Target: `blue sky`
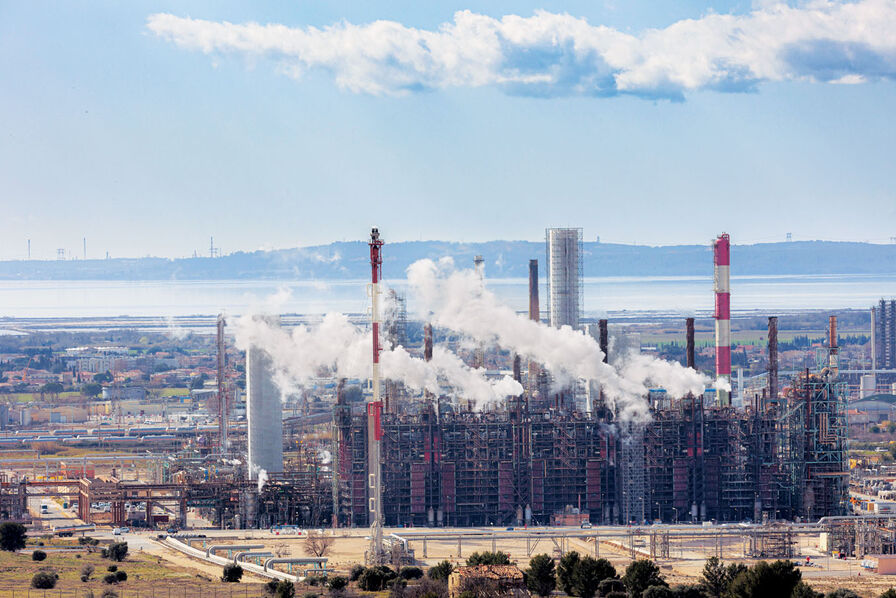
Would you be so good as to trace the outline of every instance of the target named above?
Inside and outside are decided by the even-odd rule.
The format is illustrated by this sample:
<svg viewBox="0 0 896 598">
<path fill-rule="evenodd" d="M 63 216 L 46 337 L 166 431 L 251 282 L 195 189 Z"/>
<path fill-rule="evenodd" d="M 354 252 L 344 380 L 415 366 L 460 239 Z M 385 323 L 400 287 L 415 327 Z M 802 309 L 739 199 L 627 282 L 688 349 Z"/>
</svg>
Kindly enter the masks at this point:
<svg viewBox="0 0 896 598">
<path fill-rule="evenodd" d="M 646 244 L 703 243 L 725 230 L 736 243 L 818 238 L 886 242 L 896 233 L 896 190 L 892 162 L 896 125 L 896 49 L 859 22 L 867 17 L 892 32 L 890 1 L 863 0 L 853 5 L 826 2 L 821 17 L 857 19 L 861 37 L 849 37 L 850 23 L 844 23 L 842 40 L 820 34 L 812 7 L 769 8 L 768 3 L 618 0 L 611 2 L 92 2 L 82 3 L 0 2 L 0 198 L 0 259 L 23 258 L 30 237 L 33 257 L 54 259 L 58 247 L 80 258 L 82 237 L 87 237 L 88 257 L 181 256 L 207 251 L 210 235 L 224 251 L 305 245 L 362 237 L 376 224 L 387 240 L 540 239 L 545 226 L 582 226 L 588 239 Z M 475 52 L 462 67 L 448 67 L 432 41 L 457 21 L 454 14 L 465 9 L 479 22 L 499 28 L 505 15 L 518 15 L 527 28 L 551 21 L 548 40 L 569 34 L 569 44 L 608 44 L 606 52 L 575 53 L 563 45 L 509 41 L 517 30 L 503 29 L 498 62 L 484 67 Z M 730 57 L 754 55 L 714 34 L 728 19 L 767 45 L 779 26 L 796 40 L 757 59 Z M 426 65 L 409 69 L 401 52 L 370 59 L 369 43 L 352 37 L 366 32 L 377 42 L 411 43 Z M 237 43 L 246 22 L 284 25 Z M 468 29 L 446 40 L 464 49 L 482 40 Z M 386 36 L 366 27 L 375 20 L 393 21 Z M 331 38 L 308 34 L 334 25 Z M 766 15 L 777 15 L 765 39 Z M 303 48 L 291 50 L 298 35 Z"/>
</svg>

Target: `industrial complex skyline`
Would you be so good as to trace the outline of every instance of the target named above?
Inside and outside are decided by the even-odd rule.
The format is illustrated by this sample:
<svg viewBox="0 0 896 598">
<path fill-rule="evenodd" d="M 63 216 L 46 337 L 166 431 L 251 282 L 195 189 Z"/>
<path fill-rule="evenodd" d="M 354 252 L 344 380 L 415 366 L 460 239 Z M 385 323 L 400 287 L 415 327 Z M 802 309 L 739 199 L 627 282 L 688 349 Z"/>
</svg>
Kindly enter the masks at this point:
<svg viewBox="0 0 896 598">
<path fill-rule="evenodd" d="M 86 236 L 88 257 L 158 255 L 172 257 L 204 253 L 213 235 L 225 251 L 304 246 L 357 237 L 356 231 L 388 222 L 391 240 L 541 238 L 544 226 L 581 226 L 587 240 L 665 244 L 707 241 L 724 229 L 739 243 L 811 238 L 889 242 L 896 211 L 888 159 L 896 125 L 892 120 L 894 47 L 887 33 L 896 26 L 892 3 L 879 0 L 779 4 L 739 1 L 644 2 L 618 3 L 320 3 L 293 5 L 193 2 L 65 5 L 46 12 L 39 3 L 0 3 L 0 75 L 13 92 L 0 95 L 0 193 L 4 198 L 4 217 L 0 223 L 0 258 L 24 258 L 31 238 L 34 258 L 55 259 L 59 247 L 80 258 Z M 372 35 L 407 52 L 392 57 L 377 44 L 356 43 Z M 478 48 L 450 64 L 456 46 Z M 350 49 L 367 45 L 368 57 Z"/>
</svg>

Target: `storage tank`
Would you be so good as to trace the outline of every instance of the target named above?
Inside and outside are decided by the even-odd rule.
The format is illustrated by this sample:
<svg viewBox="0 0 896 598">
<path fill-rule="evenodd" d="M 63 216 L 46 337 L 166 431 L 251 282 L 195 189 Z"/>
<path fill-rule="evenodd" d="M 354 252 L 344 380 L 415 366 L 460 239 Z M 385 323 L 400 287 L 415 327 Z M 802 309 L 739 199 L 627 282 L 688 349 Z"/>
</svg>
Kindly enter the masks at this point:
<svg viewBox="0 0 896 598">
<path fill-rule="evenodd" d="M 876 394 L 876 376 L 872 374 L 861 375 L 860 390 L 860 398 L 863 399 Z"/>
</svg>

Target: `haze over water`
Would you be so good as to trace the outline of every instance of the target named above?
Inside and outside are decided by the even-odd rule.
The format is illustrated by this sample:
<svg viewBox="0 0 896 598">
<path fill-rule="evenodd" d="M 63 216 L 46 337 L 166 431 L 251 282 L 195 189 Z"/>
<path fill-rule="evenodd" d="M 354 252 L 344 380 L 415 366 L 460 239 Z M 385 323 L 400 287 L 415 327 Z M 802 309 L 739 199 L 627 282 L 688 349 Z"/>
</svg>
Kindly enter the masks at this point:
<svg viewBox="0 0 896 598">
<path fill-rule="evenodd" d="M 268 280 L 166 281 L 0 281 L 0 318 L 62 318 L 136 316 L 172 317 L 215 314 L 223 311 L 236 314 L 274 304 L 279 313 L 313 314 L 329 312 L 364 313 L 368 310 L 367 281 L 274 281 Z M 882 297 L 896 297 L 896 274 L 884 275 L 732 276 L 732 308 L 736 313 L 756 310 L 786 312 L 808 309 L 861 309 L 870 307 Z M 713 308 L 712 277 L 609 277 L 584 279 L 584 307 L 586 317 L 609 312 L 662 312 L 688 314 L 709 314 Z M 527 310 L 528 292 L 526 279 L 489 279 L 486 285 L 515 310 Z M 542 282 L 540 290 L 542 311 L 547 308 L 546 285 Z M 403 291 L 404 281 L 387 279 L 386 283 Z M 408 296 L 408 310 L 413 314 L 415 309 L 414 298 Z"/>
</svg>

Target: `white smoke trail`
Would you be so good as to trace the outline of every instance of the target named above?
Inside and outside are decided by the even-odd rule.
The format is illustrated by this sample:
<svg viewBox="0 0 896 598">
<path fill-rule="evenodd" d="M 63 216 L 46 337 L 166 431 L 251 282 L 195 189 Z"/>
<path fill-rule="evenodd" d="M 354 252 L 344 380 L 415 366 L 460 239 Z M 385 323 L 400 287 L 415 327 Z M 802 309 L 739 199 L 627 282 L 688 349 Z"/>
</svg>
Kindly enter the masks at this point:
<svg viewBox="0 0 896 598">
<path fill-rule="evenodd" d="M 512 350 L 543 365 L 563 384 L 572 383 L 576 378 L 598 382 L 609 405 L 622 419 L 640 419 L 647 414 L 646 394 L 648 382 L 663 386 L 674 399 L 690 393 L 697 395 L 703 393 L 710 379 L 684 367 L 644 356 L 628 360 L 628 365 L 617 371 L 613 366 L 603 363 L 603 353 L 595 339 L 567 326 L 556 329 L 521 316 L 498 300 L 494 294 L 483 288 L 474 270 L 456 270 L 452 258 L 444 258 L 437 263 L 427 259 L 417 261 L 408 268 L 408 281 L 416 293 L 421 309 L 431 313 L 433 324 L 465 334 L 479 341 Z"/>
<path fill-rule="evenodd" d="M 270 355 L 277 382 L 285 394 L 295 392 L 315 376 L 326 375 L 338 377 L 365 379 L 370 376 L 372 349 L 370 333 L 352 324 L 344 314 L 328 313 L 318 324 L 309 326 L 299 325 L 289 331 L 254 315 L 243 316 L 235 322 L 236 346 L 245 351 L 251 346 L 260 348 Z M 507 395 L 520 395 L 524 390 L 519 383 L 507 376 L 493 383 L 486 379 L 484 371 L 466 366 L 458 357 L 439 347 L 434 350 L 433 360 L 429 362 L 413 357 L 400 345 L 391 350 L 383 350 L 380 359 L 384 378 L 403 382 L 409 389 L 440 394 L 444 384 L 455 388 L 460 395 L 475 402 L 479 409 L 491 402 L 503 400 Z"/>
<path fill-rule="evenodd" d="M 254 464 L 249 465 L 250 472 L 250 476 L 254 476 L 257 477 L 257 488 L 259 493 L 262 491 L 263 487 L 267 482 L 269 478 L 268 474 L 266 470 Z"/>
</svg>

